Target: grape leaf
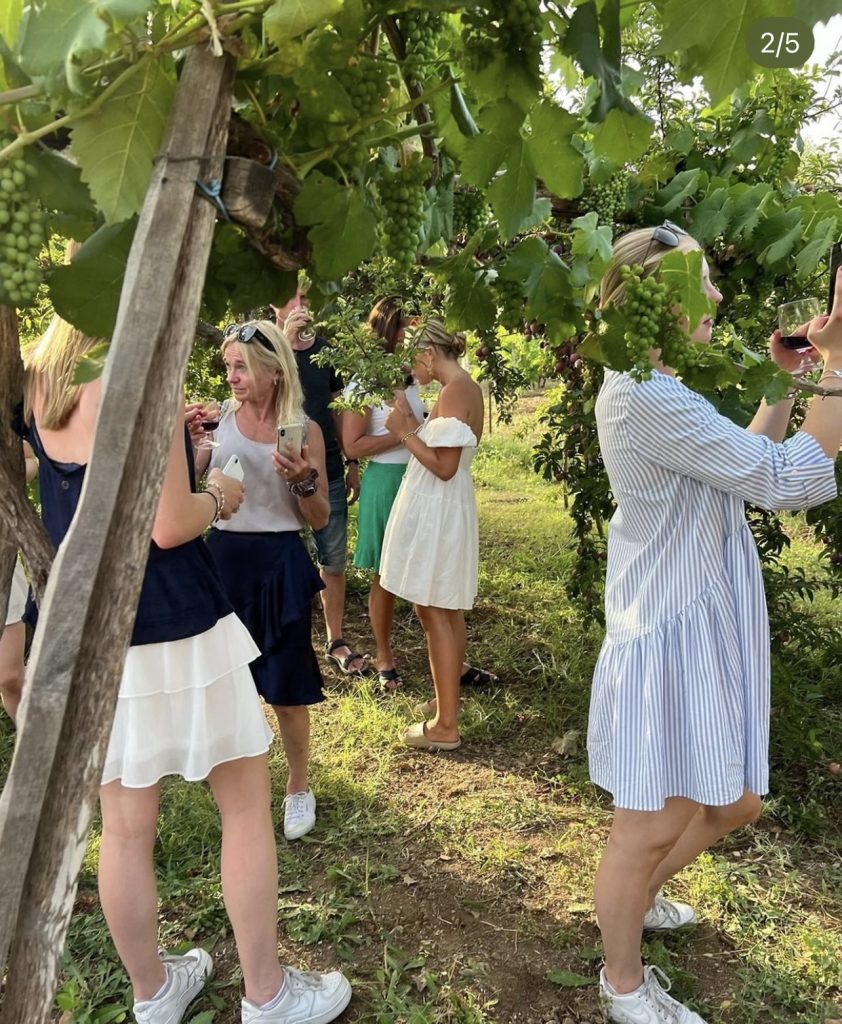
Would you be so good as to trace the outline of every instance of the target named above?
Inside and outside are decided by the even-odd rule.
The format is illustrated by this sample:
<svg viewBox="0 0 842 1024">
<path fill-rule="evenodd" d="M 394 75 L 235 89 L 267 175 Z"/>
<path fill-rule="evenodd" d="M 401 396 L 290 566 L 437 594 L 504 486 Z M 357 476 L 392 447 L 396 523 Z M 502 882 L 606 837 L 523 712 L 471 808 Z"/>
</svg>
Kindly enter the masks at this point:
<svg viewBox="0 0 842 1024">
<path fill-rule="evenodd" d="M 136 218 L 120 224 L 106 225 L 100 228 L 81 246 L 70 264 L 58 267 L 52 274 L 49 284 L 50 298 L 55 310 L 60 316 L 92 337 L 109 338 L 114 329 L 126 265 L 136 226 Z"/>
<path fill-rule="evenodd" d="M 590 333 L 576 349 L 584 357 L 621 372 L 628 371 L 634 365 L 628 355 L 625 334 L 634 331 L 634 327 L 625 315 L 621 307 L 609 306 L 603 313 L 596 330 Z"/>
<path fill-rule="evenodd" d="M 508 99 L 524 114 L 531 108 L 540 89 L 541 83 L 540 78 L 526 70 L 520 63 L 507 59 L 506 54 L 498 53 L 487 65 L 479 69 L 469 66 L 464 69 L 466 81 L 470 91 L 487 101 Z"/>
<path fill-rule="evenodd" d="M 691 212 L 691 223 L 693 235 L 700 244 L 705 245 L 712 243 L 715 239 L 726 231 L 732 214 L 733 202 L 726 188 L 718 188 L 698 204 Z"/>
<path fill-rule="evenodd" d="M 812 26 L 819 22 L 828 22 L 830 18 L 839 13 L 839 0 L 792 0 L 792 15 L 805 21 Z"/>
<path fill-rule="evenodd" d="M 593 129 L 593 153 L 619 165 L 634 161 L 644 153 L 648 147 L 654 126 L 654 122 L 646 116 L 636 111 L 630 112 L 624 109 L 614 108 L 608 112 L 603 122 Z"/>
<path fill-rule="evenodd" d="M 702 4 L 695 0 L 665 0 L 663 8 L 663 27 L 662 44 L 664 52 L 680 52 L 686 56 L 685 70 L 688 76 L 701 75 L 713 105 L 719 103 L 739 85 L 753 77 L 759 69 L 749 55 L 746 45 L 746 31 L 756 21 L 764 17 L 789 15 L 791 0 L 706 0 Z"/>
<path fill-rule="evenodd" d="M 527 146 L 537 174 L 551 192 L 562 198 L 572 198 L 581 194 L 583 186 L 584 161 L 580 153 L 572 144 L 572 136 L 580 129 L 580 122 L 575 116 L 550 101 L 543 101 L 530 112 L 531 133 L 527 140 Z"/>
<path fill-rule="evenodd" d="M 802 233 L 802 214 L 800 209 L 792 209 L 771 215 L 756 230 L 753 243 L 758 254 L 757 261 L 768 267 L 785 259 L 793 250 Z"/>
<path fill-rule="evenodd" d="M 708 297 L 703 284 L 702 264 L 703 256 L 701 251 L 695 250 L 690 252 L 674 251 L 667 254 L 660 262 L 660 276 L 671 292 L 677 295 L 684 317 L 685 315 L 693 331 L 705 315 L 714 314 L 715 306 Z"/>
<path fill-rule="evenodd" d="M 483 329 L 492 327 L 496 319 L 496 301 L 486 281 L 484 272 L 464 268 L 447 278 L 448 288 L 445 305 L 445 314 L 446 326 L 451 330 Z"/>
<path fill-rule="evenodd" d="M 103 371 L 110 346 L 109 342 L 101 340 L 78 359 L 75 365 L 71 382 L 73 386 L 89 383 L 100 377 Z"/>
<path fill-rule="evenodd" d="M 497 170 L 505 161 L 510 150 L 520 138 L 520 126 L 523 120 L 523 112 L 510 101 L 505 99 L 484 106 L 478 119 L 483 131 L 465 140 L 461 174 L 464 180 L 481 188 L 485 188 Z"/>
<path fill-rule="evenodd" d="M 296 200 L 294 210 L 298 223 L 311 227 L 308 236 L 313 246 L 313 256 L 317 273 L 327 280 L 337 280 L 371 255 L 375 247 L 377 221 L 375 215 L 358 188 L 343 186 L 319 172 L 313 172 L 307 178 Z"/>
<path fill-rule="evenodd" d="M 25 159 L 35 172 L 28 185 L 28 189 L 41 203 L 44 209 L 58 211 L 80 219 L 93 221 L 96 216 L 96 210 L 87 186 L 82 182 L 80 168 L 61 155 L 49 149 L 34 147 L 28 147 L 25 153 Z"/>
<path fill-rule="evenodd" d="M 278 0 L 265 12 L 263 22 L 268 38 L 278 46 L 283 47 L 291 40 L 328 20 L 343 9 L 343 0 Z"/>
<path fill-rule="evenodd" d="M 546 974 L 546 979 L 552 983 L 564 987 L 581 987 L 594 985 L 596 982 L 595 978 L 581 975 L 572 971 L 557 969 L 550 969 Z"/>
<path fill-rule="evenodd" d="M 23 0 L 4 0 L 4 4 L 0 6 L 0 35 L 10 47 L 14 48 L 17 38 L 23 11 Z"/>
<path fill-rule="evenodd" d="M 744 183 L 739 183 L 729 188 L 729 193 L 734 201 L 730 232 L 733 237 L 744 240 L 750 238 L 763 216 L 764 200 L 773 193 L 772 186 L 762 183 L 750 187 Z"/>
<path fill-rule="evenodd" d="M 601 18 L 593 0 L 589 0 L 576 8 L 564 39 L 562 49 L 565 54 L 575 58 L 586 75 L 596 80 L 599 85 L 598 99 L 589 115 L 594 121 L 603 121 L 611 109 L 618 108 L 629 113 L 635 113 L 635 107 L 623 94 L 621 84 L 619 33 L 619 0 L 608 0 L 603 4 Z M 604 39 L 600 42 L 600 20 L 604 31 Z"/>
<path fill-rule="evenodd" d="M 510 150 L 507 161 L 505 174 L 495 179 L 488 191 L 488 196 L 504 237 L 511 238 L 519 231 L 524 223 L 532 217 L 535 198 L 535 169 L 529 152 L 524 141 L 519 139 Z"/>
<path fill-rule="evenodd" d="M 660 211 L 664 214 L 669 214 L 679 208 L 686 198 L 695 193 L 703 183 L 703 173 L 699 168 L 683 171 L 676 175 L 666 187 L 658 191 L 655 197 L 655 202 Z"/>
<path fill-rule="evenodd" d="M 530 319 L 545 322 L 550 320 L 567 319 L 565 315 L 571 312 L 565 308 L 572 298 L 568 269 L 556 253 L 552 252 L 544 241 L 536 236 L 531 236 L 520 241 L 512 250 L 500 271 L 502 279 L 518 281 L 527 299 L 527 312 Z"/>
<path fill-rule="evenodd" d="M 78 120 L 72 129 L 71 150 L 81 169 L 82 175 L 107 223 L 119 223 L 139 211 L 144 201 L 155 157 L 163 135 L 175 89 L 174 77 L 164 61 L 148 56 L 139 60 L 105 92 L 96 112 Z"/>
<path fill-rule="evenodd" d="M 801 250 L 796 258 L 797 278 L 802 280 L 812 274 L 817 268 L 820 262 L 827 254 L 838 233 L 837 220 L 833 216 L 821 220 L 807 245 Z"/>
</svg>

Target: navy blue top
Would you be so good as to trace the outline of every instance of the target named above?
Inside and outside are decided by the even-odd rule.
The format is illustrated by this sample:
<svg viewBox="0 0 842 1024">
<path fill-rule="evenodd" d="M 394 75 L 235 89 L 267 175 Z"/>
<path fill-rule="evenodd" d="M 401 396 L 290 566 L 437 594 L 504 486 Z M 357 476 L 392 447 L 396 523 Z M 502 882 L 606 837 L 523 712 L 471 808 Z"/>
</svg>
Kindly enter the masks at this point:
<svg viewBox="0 0 842 1024">
<path fill-rule="evenodd" d="M 213 560 L 201 538 L 197 538 L 179 546 L 165 549 L 151 543 L 130 646 L 178 640 L 197 635 L 209 629 L 220 619 L 233 611 L 217 573 Z M 53 543 L 58 548 L 76 512 L 87 466 L 54 461 L 47 456 L 33 420 L 24 434 L 38 458 L 40 492 L 43 522 Z M 195 474 L 189 437 L 185 434 L 191 492 L 196 490 Z M 34 625 L 34 602 L 30 601 L 25 619 Z"/>
<path fill-rule="evenodd" d="M 344 389 L 344 382 L 331 365 L 321 366 L 312 361 L 312 357 L 329 345 L 322 336 L 317 336 L 310 348 L 294 351 L 304 398 L 304 410 L 307 416 L 318 424 L 322 431 L 325 448 L 325 468 L 328 481 L 344 478 L 344 466 L 340 444 L 336 434 L 333 412 L 329 405 L 333 397 Z"/>
</svg>

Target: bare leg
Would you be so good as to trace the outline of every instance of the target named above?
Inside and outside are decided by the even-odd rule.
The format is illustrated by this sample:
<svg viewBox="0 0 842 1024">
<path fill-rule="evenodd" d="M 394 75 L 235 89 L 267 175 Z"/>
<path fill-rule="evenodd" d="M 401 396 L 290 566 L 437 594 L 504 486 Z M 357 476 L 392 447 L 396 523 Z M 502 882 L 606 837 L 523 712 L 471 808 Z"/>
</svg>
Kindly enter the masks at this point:
<svg viewBox="0 0 842 1024">
<path fill-rule="evenodd" d="M 283 979 L 283 972 L 278 960 L 277 919 L 278 884 L 276 847 L 270 808 L 270 782 L 266 754 L 255 757 L 240 759 L 218 765 L 210 772 L 209 781 L 222 818 L 222 886 L 225 905 L 234 933 L 244 979 L 246 997 L 258 1005 L 266 1004 L 278 993 Z"/>
<path fill-rule="evenodd" d="M 665 882 L 693 861 L 701 853 L 729 833 L 757 819 L 761 809 L 761 797 L 746 790 L 741 798 L 733 804 L 718 807 L 704 806 L 697 811 L 673 847 L 656 867 L 649 884 L 649 906 Z"/>
<path fill-rule="evenodd" d="M 0 637 L 0 698 L 9 717 L 15 722 L 21 697 L 24 674 L 25 627 L 23 622 L 18 621 L 6 625 Z"/>
<path fill-rule="evenodd" d="M 427 723 L 426 732 L 430 738 L 450 742 L 460 738 L 457 723 L 459 707 L 460 672 L 464 647 L 464 623 L 461 628 L 454 618 L 462 616 L 462 612 L 430 607 L 416 606 L 416 612 L 426 633 L 429 660 L 436 694 L 436 713 L 434 718 Z"/>
<path fill-rule="evenodd" d="M 305 792 L 309 786 L 308 778 L 310 739 L 310 718 L 308 705 L 290 706 L 273 706 L 278 721 L 288 766 L 287 794 Z"/>
<path fill-rule="evenodd" d="M 682 798 L 670 798 L 661 812 L 642 812 L 616 808 L 609 839 L 596 875 L 595 894 L 597 917 L 603 940 L 606 978 L 617 993 L 633 992 L 641 983 L 643 975 L 640 947 L 644 915 L 650 904 L 649 887 L 655 870 L 676 843 L 699 808 L 698 803 Z"/>
<path fill-rule="evenodd" d="M 369 613 L 376 646 L 376 665 L 379 670 L 384 670 L 396 667 L 391 642 L 395 604 L 395 596 L 381 587 L 379 574 L 375 574 L 370 589 L 368 603 Z"/>
<path fill-rule="evenodd" d="M 118 953 L 130 977 L 135 1000 L 140 1001 L 153 998 L 166 981 L 166 973 L 157 952 L 158 909 L 153 859 L 158 809 L 159 786 L 137 789 L 123 787 L 119 780 L 101 787 L 102 830 L 98 874 L 100 899 L 104 915 Z"/>
<path fill-rule="evenodd" d="M 326 588 L 319 593 L 324 613 L 328 643 L 342 637 L 345 603 L 346 585 L 345 572 L 329 572 L 322 567 L 320 574 Z M 349 664 L 349 670 L 356 671 L 365 667 L 366 663 L 365 659 L 360 656 Z M 336 649 L 333 653 L 338 657 L 343 658 L 348 656 L 351 652 L 350 648 L 344 646 Z"/>
</svg>

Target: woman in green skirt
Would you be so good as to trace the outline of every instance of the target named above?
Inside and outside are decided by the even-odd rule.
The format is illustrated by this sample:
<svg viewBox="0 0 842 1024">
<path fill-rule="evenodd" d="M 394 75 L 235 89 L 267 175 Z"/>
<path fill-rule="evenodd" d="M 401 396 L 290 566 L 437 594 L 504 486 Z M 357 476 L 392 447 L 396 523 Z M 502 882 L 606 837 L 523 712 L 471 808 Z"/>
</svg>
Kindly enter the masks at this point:
<svg viewBox="0 0 842 1024">
<path fill-rule="evenodd" d="M 410 457 L 408 450 L 397 442 L 384 425 L 391 407 L 385 404 L 367 408 L 364 414 L 345 412 L 342 416 L 342 446 L 347 458 L 368 460 L 362 479 L 358 507 L 358 537 L 354 557 L 354 567 L 370 570 L 374 573 L 368 601 L 369 612 L 376 648 L 376 664 L 382 689 L 395 691 L 402 685 L 391 644 L 395 596 L 380 586 L 380 564 L 382 543 L 391 509 Z M 383 341 L 386 352 L 393 353 L 400 342 L 409 321 L 399 296 L 392 295 L 381 299 L 372 310 L 368 322 L 373 333 Z M 488 685 L 498 682 L 496 675 L 464 664 L 461 685 Z M 426 415 L 417 384 L 412 383 L 404 390 L 416 419 L 423 420 Z"/>
</svg>

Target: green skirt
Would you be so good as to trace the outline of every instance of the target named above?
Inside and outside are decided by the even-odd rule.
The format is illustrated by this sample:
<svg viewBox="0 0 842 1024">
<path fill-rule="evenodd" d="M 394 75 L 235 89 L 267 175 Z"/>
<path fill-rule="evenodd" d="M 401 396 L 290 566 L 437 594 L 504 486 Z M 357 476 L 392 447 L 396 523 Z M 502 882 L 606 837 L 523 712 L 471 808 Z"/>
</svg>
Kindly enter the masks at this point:
<svg viewBox="0 0 842 1024">
<path fill-rule="evenodd" d="M 353 563 L 355 567 L 379 572 L 383 539 L 390 512 L 406 469 L 406 463 L 389 463 L 369 462 L 362 477 L 358 507 L 358 534 Z"/>
</svg>

